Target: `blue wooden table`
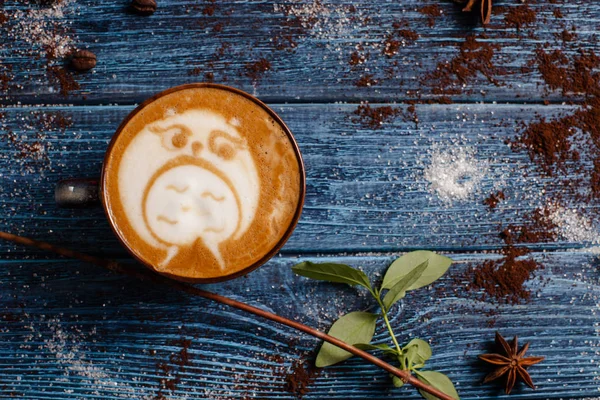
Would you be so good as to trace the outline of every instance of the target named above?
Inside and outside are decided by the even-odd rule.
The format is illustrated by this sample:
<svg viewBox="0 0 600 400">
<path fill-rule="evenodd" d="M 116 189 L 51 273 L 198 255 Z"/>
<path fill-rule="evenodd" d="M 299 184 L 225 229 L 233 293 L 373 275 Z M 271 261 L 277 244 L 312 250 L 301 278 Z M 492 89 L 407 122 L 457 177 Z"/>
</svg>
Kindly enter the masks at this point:
<svg viewBox="0 0 600 400">
<path fill-rule="evenodd" d="M 468 271 L 498 257 L 504 243 L 499 233 L 508 225 L 522 223 L 527 214 L 563 191 L 526 153 L 507 146 L 528 123 L 575 112 L 581 98 L 548 87 L 532 60 L 545 43 L 563 50 L 569 58 L 582 49 L 599 53 L 600 3 L 588 0 L 533 1 L 528 5 L 536 17 L 516 26 L 507 15 L 524 4 L 516 0 L 497 0 L 490 25 L 484 30 L 475 14 L 465 14 L 453 1 L 433 0 L 357 1 L 161 0 L 154 16 L 142 17 L 128 11 L 127 1 L 67 0 L 53 4 L 0 0 L 0 229 L 44 240 L 133 264 L 116 241 L 100 209 L 72 210 L 56 208 L 53 193 L 55 183 L 65 177 L 97 177 L 108 142 L 122 119 L 140 102 L 154 93 L 179 84 L 209 80 L 242 88 L 267 102 L 286 121 L 298 140 L 307 168 L 307 194 L 303 215 L 295 232 L 278 256 L 245 277 L 206 288 L 324 330 L 339 316 L 351 310 L 375 310 L 373 303 L 357 290 L 296 277 L 289 268 L 301 260 L 347 262 L 378 278 L 399 254 L 412 249 L 431 249 L 449 255 L 456 261 L 449 273 L 432 287 L 416 291 L 393 309 L 391 322 L 404 343 L 416 336 L 430 341 L 433 351 L 430 367 L 448 374 L 463 399 L 506 397 L 500 387 L 480 383 L 488 370 L 475 357 L 490 349 L 495 331 L 533 343 L 531 353 L 547 359 L 529 370 L 538 390 L 518 386 L 510 398 L 600 398 L 600 279 L 595 242 L 597 202 L 569 203 L 570 209 L 591 214 L 590 236 L 557 235 L 554 239 L 527 244 L 530 257 L 544 266 L 525 284 L 533 296 L 516 304 L 485 296 L 482 290 L 469 290 Z M 226 307 L 110 273 L 97 267 L 0 242 L 0 398 L 59 399 L 294 399 L 300 395 L 290 392 L 290 375 L 303 364 L 310 365 L 320 341 Z M 305 399 L 420 398 L 416 390 L 394 388 L 385 372 L 356 358 L 319 372 L 307 388 Z M 469 154 L 483 172 L 472 191 L 460 198 L 441 198 L 425 171 L 448 149 Z M 493 46 L 493 80 L 479 70 L 466 79 L 443 84 L 430 75 L 458 56 L 469 34 Z M 64 57 L 70 48 L 90 48 L 98 57 L 97 67 L 82 74 L 63 69 Z M 356 108 L 367 100 L 371 108 L 392 105 L 395 115 L 384 122 L 357 119 Z M 506 194 L 493 210 L 482 201 L 497 190 Z M 565 41 L 561 32 L 575 28 L 577 41 Z M 385 328 L 378 325 L 375 341 L 387 342 Z M 594 165 L 584 164 L 580 173 L 590 172 Z"/>
</svg>

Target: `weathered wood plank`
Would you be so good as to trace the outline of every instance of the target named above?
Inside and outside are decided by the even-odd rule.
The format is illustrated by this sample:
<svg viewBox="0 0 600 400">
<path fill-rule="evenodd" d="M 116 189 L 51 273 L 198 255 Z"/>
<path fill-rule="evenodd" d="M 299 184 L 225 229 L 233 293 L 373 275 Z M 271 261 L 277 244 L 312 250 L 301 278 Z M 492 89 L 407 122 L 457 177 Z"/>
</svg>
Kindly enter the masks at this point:
<svg viewBox="0 0 600 400">
<path fill-rule="evenodd" d="M 285 377 L 298 360 L 312 361 L 309 353 L 318 347 L 318 342 L 290 330 L 201 299 L 146 286 L 88 265 L 62 260 L 13 260 L 0 262 L 3 273 L 0 295 L 3 320 L 0 330 L 0 363 L 3 373 L 0 384 L 0 397 L 22 396 L 28 398 L 151 398 L 161 391 L 168 399 L 198 398 L 231 399 L 238 398 L 291 399 L 295 397 L 284 389 Z M 514 306 L 478 301 L 478 294 L 455 289 L 456 280 L 468 266 L 486 259 L 486 255 L 452 255 L 458 262 L 434 288 L 413 292 L 394 310 L 392 324 L 403 342 L 417 336 L 430 340 L 434 353 L 429 367 L 447 373 L 456 384 L 463 399 L 504 398 L 494 387 L 479 384 L 487 369 L 476 361 L 476 355 L 489 349 L 496 328 L 508 336 L 519 335 L 522 342 L 532 342 L 531 354 L 546 356 L 546 361 L 529 370 L 539 389 L 535 392 L 520 386 L 510 398 L 594 398 L 598 396 L 598 374 L 600 370 L 599 308 L 600 290 L 596 255 L 574 252 L 533 255 L 547 266 L 529 285 L 536 294 L 529 304 Z M 372 302 L 359 291 L 338 285 L 313 282 L 293 275 L 289 267 L 301 259 L 282 257 L 273 260 L 245 278 L 206 287 L 218 292 L 324 329 L 340 314 L 357 309 L 374 309 Z M 419 398 L 411 389 L 392 389 L 387 374 L 359 360 L 351 360 L 337 367 L 325 369 L 311 385 L 307 399 Z M 380 276 L 392 259 L 389 255 L 365 257 L 333 257 L 312 259 L 361 265 L 368 274 Z M 378 326 L 375 340 L 388 342 L 384 327 Z M 172 380 L 172 390 L 161 388 L 161 379 Z"/>
<path fill-rule="evenodd" d="M 351 121 L 354 105 L 273 105 L 295 133 L 305 159 L 308 185 L 305 209 L 298 228 L 284 249 L 288 253 L 315 252 L 396 251 L 400 249 L 429 248 L 452 250 L 469 249 L 496 249 L 503 244 L 498 237 L 500 225 L 519 224 L 528 212 L 551 201 L 562 189 L 539 174 L 525 153 L 515 153 L 503 141 L 512 137 L 519 121 L 531 121 L 538 114 L 546 117 L 571 110 L 568 106 L 468 105 L 417 106 L 418 126 L 399 117 L 376 131 Z M 119 256 L 125 254 L 109 230 L 101 209 L 79 210 L 58 209 L 54 204 L 53 187 L 58 180 L 71 177 L 91 177 L 99 175 L 104 151 L 115 128 L 132 106 L 60 107 L 5 108 L 4 132 L 13 131 L 19 139 L 16 144 L 4 141 L 0 143 L 0 194 L 2 215 L 0 228 L 40 238 L 51 237 L 54 241 L 70 244 L 83 250 Z M 473 160 L 487 164 L 487 171 L 469 198 L 450 202 L 440 199 L 423 173 L 435 157 L 435 150 L 473 149 Z M 42 139 L 37 138 L 40 114 L 70 119 L 73 125 L 61 130 L 44 130 Z M 30 155 L 18 158 L 23 144 L 41 141 L 46 148 L 37 161 Z M 506 198 L 492 211 L 482 202 L 489 194 L 500 189 L 504 190 Z M 586 244 L 559 238 L 558 242 L 542 244 L 540 248 L 565 248 L 582 246 Z M 0 251 L 21 251 L 1 242 Z M 572 205 L 581 211 L 581 205 L 576 203 Z M 588 211 L 597 208 L 592 202 Z M 581 174 L 592 169 L 590 164 Z"/>
<path fill-rule="evenodd" d="M 60 26 L 74 32 L 66 35 L 75 46 L 88 47 L 98 55 L 98 64 L 93 72 L 75 75 L 75 79 L 82 88 L 67 99 L 58 94 L 59 88 L 48 81 L 45 65 L 42 46 L 36 47 L 27 42 L 32 35 L 21 35 L 11 20 L 1 27 L 6 45 L 0 52 L 3 63 L 12 66 L 13 81 L 8 89 L 9 103 L 72 102 L 137 103 L 156 92 L 175 85 L 203 80 L 212 72 L 214 80 L 252 91 L 271 102 L 294 101 L 393 101 L 407 99 L 435 97 L 432 90 L 439 88 L 434 82 L 421 82 L 441 62 L 447 62 L 458 53 L 458 47 L 468 34 L 485 35 L 485 42 L 501 45 L 492 58 L 493 62 L 503 73 L 497 76 L 500 87 L 481 76 L 468 80 L 455 100 L 541 101 L 545 90 L 537 70 L 522 70 L 533 58 L 537 47 L 546 41 L 572 55 L 579 49 L 600 50 L 596 37 L 600 4 L 586 0 L 575 0 L 554 5 L 541 2 L 529 5 L 537 14 L 535 23 L 518 29 L 504 21 L 509 9 L 523 5 L 517 1 L 499 2 L 490 25 L 484 30 L 473 15 L 461 13 L 461 6 L 450 2 L 413 0 L 376 2 L 289 0 L 273 2 L 255 0 L 190 3 L 176 0 L 162 0 L 155 15 L 144 18 L 126 11 L 126 3 L 86 0 L 69 5 L 58 22 Z M 394 32 L 393 22 L 401 22 L 420 37 L 415 41 L 399 38 L 398 53 L 389 57 L 383 54 L 387 37 Z M 438 5 L 441 12 L 431 29 L 427 16 L 418 11 L 426 5 Z M 270 71 L 256 74 L 246 67 L 262 58 L 270 61 Z M 575 26 L 578 37 L 576 43 L 563 43 L 558 34 Z M 10 17 L 14 11 L 30 8 L 27 2 L 6 1 L 5 8 Z M 358 49 L 368 60 L 364 64 L 350 65 L 351 55 Z M 378 82 L 368 87 L 357 87 L 356 82 L 368 75 Z M 559 19 L 552 13 L 558 6 L 563 16 Z M 294 8 L 287 15 L 284 7 Z M 559 100 L 561 96 L 557 94 L 552 99 Z"/>
</svg>

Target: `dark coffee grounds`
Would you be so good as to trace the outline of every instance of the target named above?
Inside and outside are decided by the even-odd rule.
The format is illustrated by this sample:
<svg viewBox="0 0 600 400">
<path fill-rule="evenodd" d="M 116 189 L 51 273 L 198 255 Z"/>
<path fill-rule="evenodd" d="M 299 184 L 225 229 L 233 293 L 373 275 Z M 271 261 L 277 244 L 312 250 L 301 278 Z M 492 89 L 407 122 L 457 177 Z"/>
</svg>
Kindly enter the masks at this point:
<svg viewBox="0 0 600 400">
<path fill-rule="evenodd" d="M 502 230 L 499 235 L 504 242 L 506 246 L 512 246 L 516 244 L 539 243 L 550 243 L 556 240 L 556 230 L 557 226 L 551 221 L 550 214 L 551 210 L 546 207 L 544 208 L 539 208 L 523 216 L 524 222 L 518 224 L 510 224 L 507 228 Z"/>
<path fill-rule="evenodd" d="M 412 44 L 420 37 L 417 33 L 407 28 L 407 23 L 404 21 L 397 21 L 392 24 L 393 32 L 388 35 L 382 45 L 382 54 L 390 58 L 398 54 L 399 51 L 403 46 Z"/>
<path fill-rule="evenodd" d="M 571 114 L 549 120 L 542 118 L 523 127 L 523 131 L 511 144 L 516 151 L 527 151 L 532 161 L 546 174 L 553 177 L 563 189 L 563 195 L 578 201 L 589 201 L 600 197 L 600 71 L 600 58 L 592 50 L 581 50 L 574 56 L 568 56 L 560 50 L 546 51 L 540 48 L 535 55 L 538 70 L 550 90 L 560 90 L 565 97 L 584 98 L 581 107 Z M 593 169 L 589 170 L 588 164 L 593 164 Z"/>
</svg>

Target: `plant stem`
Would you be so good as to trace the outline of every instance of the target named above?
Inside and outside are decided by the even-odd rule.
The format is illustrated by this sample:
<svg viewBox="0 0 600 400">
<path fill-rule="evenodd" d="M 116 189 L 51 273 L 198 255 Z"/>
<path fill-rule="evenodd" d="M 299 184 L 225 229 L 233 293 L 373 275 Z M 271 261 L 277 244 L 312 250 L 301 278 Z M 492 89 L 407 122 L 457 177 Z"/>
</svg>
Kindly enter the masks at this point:
<svg viewBox="0 0 600 400">
<path fill-rule="evenodd" d="M 397 350 L 399 356 L 403 354 L 402 349 L 399 344 L 396 338 L 388 318 L 387 313 L 388 311 L 383 303 L 380 298 L 380 293 L 376 292 L 371 292 L 380 306 L 382 312 L 382 316 L 385 322 L 388 331 Z"/>
<path fill-rule="evenodd" d="M 341 348 L 368 361 L 401 379 L 405 382 L 442 400 L 455 400 L 438 389 L 420 381 L 408 371 L 399 369 L 370 354 L 327 334 L 305 325 L 235 300 L 210 292 L 205 291 L 192 285 L 170 279 L 146 269 L 141 270 L 112 260 L 97 257 L 71 250 L 66 248 L 0 231 L 0 238 L 15 243 L 40 249 L 55 253 L 65 257 L 77 259 L 105 268 L 113 272 L 120 273 L 147 282 L 163 285 L 186 293 L 215 301 L 287 326 L 321 339 Z"/>
</svg>

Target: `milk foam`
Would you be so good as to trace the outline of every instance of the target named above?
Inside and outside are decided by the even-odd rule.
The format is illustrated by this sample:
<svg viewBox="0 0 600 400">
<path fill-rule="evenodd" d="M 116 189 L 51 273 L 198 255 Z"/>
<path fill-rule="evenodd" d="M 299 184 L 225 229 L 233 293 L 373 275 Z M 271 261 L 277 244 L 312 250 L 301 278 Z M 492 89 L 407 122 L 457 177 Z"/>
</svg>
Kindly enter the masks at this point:
<svg viewBox="0 0 600 400">
<path fill-rule="evenodd" d="M 144 241 L 156 248 L 167 250 L 167 256 L 158 267 L 163 269 L 183 246 L 188 246 L 201 239 L 224 269 L 224 262 L 219 250 L 219 244 L 230 238 L 238 238 L 248 229 L 256 215 L 260 193 L 260 181 L 255 163 L 245 140 L 234 126 L 218 114 L 207 110 L 189 110 L 183 113 L 174 115 L 167 113 L 165 118 L 143 128 L 131 141 L 123 153 L 118 174 L 119 191 L 123 207 L 132 227 Z"/>
</svg>

